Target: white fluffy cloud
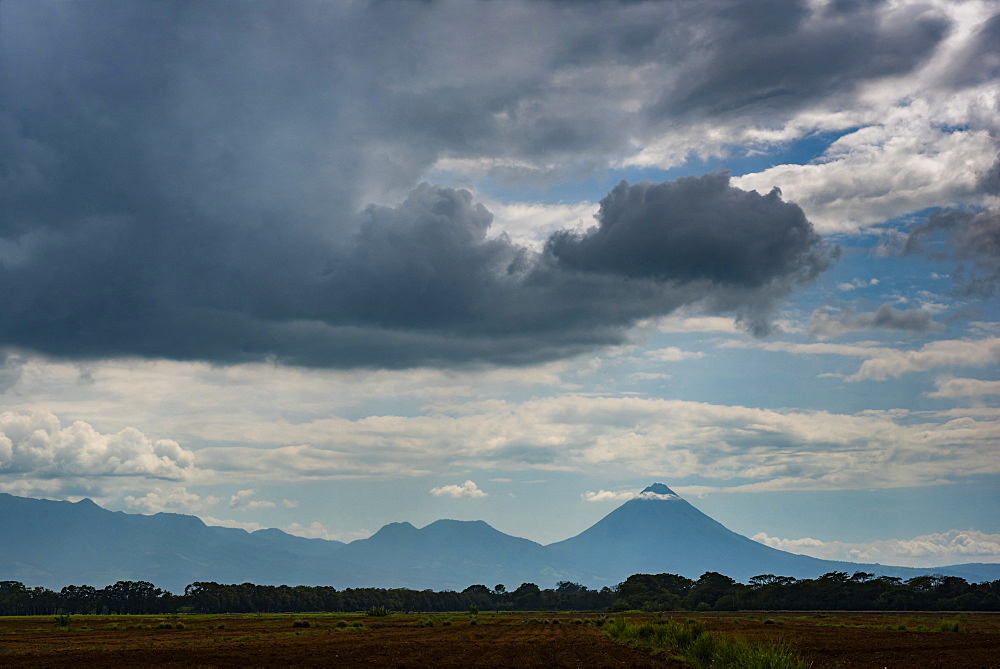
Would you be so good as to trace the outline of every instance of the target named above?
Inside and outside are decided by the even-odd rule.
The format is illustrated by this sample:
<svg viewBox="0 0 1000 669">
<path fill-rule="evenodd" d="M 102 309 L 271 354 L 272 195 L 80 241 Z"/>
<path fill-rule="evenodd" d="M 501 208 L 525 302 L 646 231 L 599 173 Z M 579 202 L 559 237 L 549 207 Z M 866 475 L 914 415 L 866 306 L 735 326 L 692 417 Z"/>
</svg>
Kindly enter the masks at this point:
<svg viewBox="0 0 1000 669">
<path fill-rule="evenodd" d="M 581 497 L 585 502 L 624 502 L 634 499 L 657 500 L 673 500 L 680 499 L 678 495 L 649 492 L 643 492 L 639 489 L 619 491 L 607 491 L 603 489 L 595 492 L 589 491 L 582 494 Z"/>
<path fill-rule="evenodd" d="M 245 511 L 269 508 L 273 508 L 277 505 L 274 502 L 266 500 L 256 500 L 252 498 L 257 492 L 253 489 L 242 489 L 230 497 L 229 507 L 236 510 Z"/>
<path fill-rule="evenodd" d="M 285 532 L 293 535 L 308 538 L 316 538 L 335 541 L 348 542 L 363 539 L 370 537 L 373 533 L 369 530 L 363 529 L 355 531 L 335 533 L 326 529 L 322 523 L 315 521 L 305 525 L 296 522 L 281 528 Z"/>
<path fill-rule="evenodd" d="M 267 528 L 259 522 L 253 521 L 240 521 L 216 518 L 211 516 L 199 515 L 200 519 L 207 525 L 214 526 L 242 529 L 248 532 L 253 532 Z"/>
<path fill-rule="evenodd" d="M 737 333 L 739 329 L 734 319 L 716 316 L 699 316 L 676 314 L 656 320 L 654 326 L 657 331 L 664 333 L 695 333 L 710 332 Z"/>
<path fill-rule="evenodd" d="M 722 343 L 721 348 L 756 348 L 771 351 L 778 351 L 798 355 L 835 355 L 865 359 L 856 373 L 844 377 L 849 381 L 875 380 L 880 381 L 912 373 L 929 371 L 936 368 L 975 367 L 985 367 L 993 365 L 1000 361 L 1000 337 L 990 337 L 981 339 L 943 340 L 930 342 L 916 350 L 895 349 L 870 343 L 848 344 L 776 342 L 733 340 Z"/>
<path fill-rule="evenodd" d="M 455 485 L 455 484 L 432 488 L 429 493 L 435 496 L 449 496 L 455 498 L 480 498 L 488 496 L 487 493 L 479 489 L 476 483 L 470 480 L 466 480 L 462 485 Z"/>
<path fill-rule="evenodd" d="M 582 494 L 581 497 L 585 502 L 624 502 L 635 498 L 638 494 L 638 490 L 613 491 L 601 490 L 595 491 L 589 491 Z"/>
<path fill-rule="evenodd" d="M 665 347 L 667 348 L 647 351 L 645 355 L 656 361 L 661 362 L 676 362 L 691 359 L 703 358 L 706 355 L 702 352 L 685 351 L 675 347 Z"/>
<path fill-rule="evenodd" d="M 847 380 L 883 380 L 909 373 L 926 371 L 942 367 L 982 367 L 996 364 L 1000 359 L 1000 337 L 981 340 L 946 340 L 931 342 L 916 351 L 899 351 L 891 349 L 880 349 L 878 356 L 864 361 L 856 374 L 850 376 Z"/>
<path fill-rule="evenodd" d="M 26 412 L 0 412 L 0 476 L 11 473 L 32 477 L 91 477 L 124 476 L 179 480 L 194 472 L 195 460 L 193 452 L 168 439 L 153 440 L 131 426 L 113 434 L 102 434 L 86 422 L 76 421 L 64 428 L 55 415 L 42 411 Z"/>
<path fill-rule="evenodd" d="M 824 559 L 889 564 L 917 567 L 929 567 L 968 562 L 980 562 L 995 563 L 1000 562 L 1000 534 L 989 534 L 977 531 L 951 530 L 947 532 L 924 535 L 909 539 L 896 539 L 857 543 L 830 541 L 826 542 L 811 538 L 787 539 L 772 537 L 763 532 L 753 535 L 752 539 L 774 548 Z"/>
<path fill-rule="evenodd" d="M 804 165 L 779 165 L 757 173 L 741 176 L 733 181 L 740 187 L 765 192 L 777 185 L 786 198 L 800 205 L 817 228 L 826 233 L 851 231 L 932 206 L 986 203 L 985 195 L 979 193 L 980 178 L 991 166 L 999 147 L 986 128 L 950 131 L 943 130 L 934 111 L 918 103 L 889 111 L 897 117 L 875 125 L 868 125 L 838 139 L 817 162 Z M 980 93 L 968 99 L 969 106 L 980 102 Z"/>
<path fill-rule="evenodd" d="M 509 203 L 485 200 L 484 205 L 494 214 L 492 234 L 506 234 L 517 243 L 540 251 L 544 240 L 553 233 L 562 230 L 572 230 L 583 231 L 597 224 L 594 217 L 598 210 L 598 204 L 587 202 L 573 204 Z"/>
<path fill-rule="evenodd" d="M 125 504 L 128 509 L 143 513 L 176 512 L 191 514 L 203 512 L 217 504 L 220 500 L 213 496 L 203 496 L 190 492 L 185 487 L 160 487 L 141 496 L 127 495 L 124 499 Z"/>
<path fill-rule="evenodd" d="M 989 381 L 967 378 L 949 378 L 936 380 L 936 391 L 927 393 L 928 397 L 945 398 L 972 397 L 982 397 L 992 395 L 1000 395 L 1000 381 Z"/>
</svg>

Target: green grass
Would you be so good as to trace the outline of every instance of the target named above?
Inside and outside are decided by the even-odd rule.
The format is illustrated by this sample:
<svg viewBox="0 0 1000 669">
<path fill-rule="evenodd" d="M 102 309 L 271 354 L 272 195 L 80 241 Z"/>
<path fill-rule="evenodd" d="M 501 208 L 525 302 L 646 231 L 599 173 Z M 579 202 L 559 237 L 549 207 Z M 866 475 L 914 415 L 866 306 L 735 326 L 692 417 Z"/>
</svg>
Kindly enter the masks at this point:
<svg viewBox="0 0 1000 669">
<path fill-rule="evenodd" d="M 960 632 L 960 625 L 959 621 L 955 620 L 942 620 L 938 626 L 938 631 L 945 632 Z"/>
<path fill-rule="evenodd" d="M 707 632 L 701 622 L 694 620 L 680 622 L 671 620 L 639 623 L 631 623 L 624 619 L 616 619 L 606 624 L 603 629 L 606 634 L 617 642 L 632 646 L 676 654 L 679 658 L 704 668 L 777 669 L 805 669 L 810 665 L 783 642 L 758 642 L 723 636 Z"/>
</svg>

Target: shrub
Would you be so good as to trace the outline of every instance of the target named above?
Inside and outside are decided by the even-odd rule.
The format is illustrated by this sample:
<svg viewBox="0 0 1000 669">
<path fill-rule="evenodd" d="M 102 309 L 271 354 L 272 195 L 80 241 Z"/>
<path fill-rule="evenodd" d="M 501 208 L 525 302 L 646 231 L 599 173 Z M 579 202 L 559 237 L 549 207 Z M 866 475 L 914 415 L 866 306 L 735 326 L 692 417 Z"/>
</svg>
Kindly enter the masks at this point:
<svg viewBox="0 0 1000 669">
<path fill-rule="evenodd" d="M 960 623 L 957 621 L 941 621 L 937 629 L 942 632 L 960 632 Z"/>
<path fill-rule="evenodd" d="M 56 615 L 54 621 L 55 626 L 68 627 L 70 624 L 70 615 Z"/>
<path fill-rule="evenodd" d="M 310 621 L 302 619 L 297 619 L 292 622 L 292 628 L 308 628 L 312 626 L 312 624 Z"/>
<path fill-rule="evenodd" d="M 479 613 L 479 609 L 476 605 L 471 605 L 469 608 L 469 614 L 472 615 L 476 615 Z"/>
<path fill-rule="evenodd" d="M 340 620 L 335 623 L 335 627 L 340 628 L 345 628 L 348 626 L 347 622 L 343 620 Z"/>
<path fill-rule="evenodd" d="M 700 667 L 754 669 L 802 669 L 809 666 L 783 642 L 754 642 L 707 633 L 702 622 L 691 620 L 684 622 L 668 621 L 656 623 L 631 624 L 624 620 L 615 620 L 604 626 L 604 631 L 614 640 L 634 646 L 640 646 L 658 650 L 679 651 L 684 658 Z"/>
<path fill-rule="evenodd" d="M 376 617 L 386 616 L 389 614 L 387 608 L 384 606 L 372 606 L 366 613 L 366 615 L 371 616 L 378 616 Z"/>
<path fill-rule="evenodd" d="M 161 622 L 155 627 L 158 629 L 173 629 L 174 627 L 173 623 L 167 622 Z"/>
</svg>

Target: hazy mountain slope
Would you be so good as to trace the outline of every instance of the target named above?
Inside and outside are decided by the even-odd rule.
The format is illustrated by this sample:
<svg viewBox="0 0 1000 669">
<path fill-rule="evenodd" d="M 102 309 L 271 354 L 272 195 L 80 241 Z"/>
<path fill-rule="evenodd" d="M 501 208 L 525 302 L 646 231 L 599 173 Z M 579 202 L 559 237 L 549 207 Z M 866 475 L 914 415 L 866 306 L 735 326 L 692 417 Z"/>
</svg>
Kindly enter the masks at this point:
<svg viewBox="0 0 1000 669">
<path fill-rule="evenodd" d="M 200 580 L 211 581 L 273 583 L 318 583 L 329 574 L 317 573 L 317 561 L 327 561 L 344 544 L 304 539 L 273 530 L 251 534 L 238 529 L 207 526 L 194 516 L 164 513 L 148 516 L 106 511 L 87 499 L 76 503 L 26 499 L 0 493 L 0 577 L 58 589 L 67 584 L 87 584 L 102 586 L 120 580 L 146 580 L 171 591 L 182 591 L 187 584 Z"/>
<path fill-rule="evenodd" d="M 362 582 L 366 585 L 461 590 L 470 585 L 480 583 L 491 587 L 497 583 L 537 582 L 545 578 L 545 550 L 539 543 L 505 534 L 482 521 L 439 520 L 421 529 L 407 523 L 394 523 L 387 525 L 370 538 L 353 542 L 344 547 L 338 555 L 339 562 L 366 566 L 369 576 Z"/>
</svg>

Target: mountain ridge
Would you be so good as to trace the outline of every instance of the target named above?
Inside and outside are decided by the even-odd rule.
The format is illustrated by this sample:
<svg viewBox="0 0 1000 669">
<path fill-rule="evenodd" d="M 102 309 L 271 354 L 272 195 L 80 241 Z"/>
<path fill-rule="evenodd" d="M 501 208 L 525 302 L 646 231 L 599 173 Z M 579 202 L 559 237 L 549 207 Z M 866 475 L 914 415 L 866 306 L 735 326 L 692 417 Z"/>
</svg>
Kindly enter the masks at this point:
<svg viewBox="0 0 1000 669">
<path fill-rule="evenodd" d="M 763 573 L 809 579 L 832 571 L 862 571 L 905 578 L 928 574 L 955 575 L 973 582 L 1000 579 L 1000 565 L 979 562 L 922 569 L 824 560 L 771 548 L 732 531 L 689 504 L 665 485 L 657 482 L 574 537 L 546 545 L 501 532 L 484 521 L 440 519 L 419 529 L 407 521 L 388 523 L 370 537 L 346 543 L 292 535 L 274 527 L 255 531 L 207 525 L 195 516 L 165 512 L 145 515 L 106 510 L 89 499 L 72 502 L 35 499 L 0 493 L 0 580 L 15 580 L 56 589 L 73 584 L 104 586 L 119 580 L 145 580 L 177 593 L 193 582 L 251 582 L 263 585 L 329 585 L 335 587 L 399 587 L 415 589 L 460 590 L 475 584 L 534 584 L 550 588 L 560 581 L 572 581 L 591 587 L 613 586 L 635 573 L 674 573 L 693 578 L 712 570 L 742 581 Z"/>
</svg>

